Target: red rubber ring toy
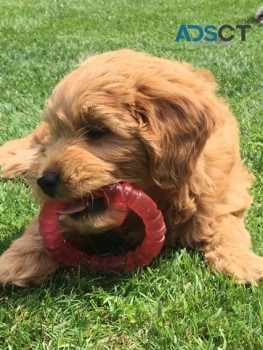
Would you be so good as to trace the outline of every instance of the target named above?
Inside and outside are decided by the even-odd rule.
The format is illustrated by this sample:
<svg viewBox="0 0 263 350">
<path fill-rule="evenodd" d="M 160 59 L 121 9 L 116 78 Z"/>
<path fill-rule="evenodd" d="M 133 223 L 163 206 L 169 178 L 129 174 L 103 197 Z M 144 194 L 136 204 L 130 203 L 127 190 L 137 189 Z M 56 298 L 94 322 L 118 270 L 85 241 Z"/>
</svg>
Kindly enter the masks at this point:
<svg viewBox="0 0 263 350">
<path fill-rule="evenodd" d="M 59 230 L 59 217 L 66 204 L 62 201 L 50 201 L 44 204 L 40 212 L 39 221 L 40 231 L 45 247 L 51 254 L 54 259 L 67 266 L 81 265 L 89 269 L 102 269 L 115 272 L 130 271 L 134 270 L 137 266 L 148 266 L 152 261 L 160 252 L 164 244 L 166 229 L 162 213 L 157 207 L 154 201 L 143 192 L 139 190 L 135 190 L 130 184 L 126 183 L 122 184 L 118 183 L 102 187 L 102 193 L 108 197 L 110 202 L 119 207 L 129 208 L 142 218 L 145 228 L 145 237 L 142 243 L 135 250 L 119 256 L 102 257 L 96 256 L 90 256 L 74 247 L 65 241 L 62 237 Z"/>
</svg>

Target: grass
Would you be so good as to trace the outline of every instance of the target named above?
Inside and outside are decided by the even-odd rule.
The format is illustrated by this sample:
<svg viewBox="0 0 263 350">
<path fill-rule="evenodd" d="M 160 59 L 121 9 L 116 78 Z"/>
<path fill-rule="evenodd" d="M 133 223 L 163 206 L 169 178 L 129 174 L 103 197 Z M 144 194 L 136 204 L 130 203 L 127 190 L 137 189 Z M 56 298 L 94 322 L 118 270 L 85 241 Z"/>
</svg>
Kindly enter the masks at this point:
<svg viewBox="0 0 263 350">
<path fill-rule="evenodd" d="M 140 1 L 116 0 L 103 1 L 79 0 L 75 2 L 64 0 L 53 1 L 49 0 L 2 0 L 0 7 L 1 76 L 0 81 L 1 96 L 0 113 L 0 144 L 9 139 L 26 135 L 37 123 L 45 101 L 58 81 L 88 55 L 125 47 L 146 51 L 155 55 L 188 61 L 211 70 L 221 86 L 220 92 L 228 101 L 240 124 L 242 153 L 245 164 L 257 176 L 253 189 L 254 203 L 247 219 L 247 226 L 252 233 L 254 249 L 263 256 L 262 219 L 263 215 L 262 136 L 262 29 L 252 18 L 258 4 L 254 8 L 249 0 L 210 2 L 199 0 L 187 2 L 181 0 L 174 2 L 152 0 L 147 2 Z M 263 283 L 258 288 L 234 285 L 230 279 L 212 272 L 198 252 L 179 250 L 162 252 L 150 268 L 140 269 L 130 275 L 118 275 L 87 272 L 63 269 L 39 288 L 0 290 L 0 350 L 33 349 L 99 349 L 163 349 L 263 349 Z M 22 178 L 14 181 L 1 180 L 0 185 L 0 252 L 4 251 L 15 238 L 21 234 L 38 208 L 32 203 L 30 190 Z M 248 23 L 253 26 L 248 32 L 246 42 L 241 42 L 237 34 L 233 45 L 213 47 L 195 46 L 190 43 L 173 42 L 180 23 L 205 25 L 238 24 Z"/>
</svg>

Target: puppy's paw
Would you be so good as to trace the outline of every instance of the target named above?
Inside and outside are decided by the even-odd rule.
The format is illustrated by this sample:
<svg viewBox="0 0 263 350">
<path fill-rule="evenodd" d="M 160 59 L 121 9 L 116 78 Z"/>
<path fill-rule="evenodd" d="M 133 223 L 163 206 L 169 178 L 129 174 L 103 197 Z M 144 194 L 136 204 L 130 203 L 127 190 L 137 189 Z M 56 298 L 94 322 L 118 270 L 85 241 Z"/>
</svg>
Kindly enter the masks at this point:
<svg viewBox="0 0 263 350">
<path fill-rule="evenodd" d="M 39 284 L 46 280 L 50 275 L 54 273 L 59 266 L 58 262 L 54 261 L 48 253 L 44 251 L 41 252 L 22 254 L 16 251 L 9 249 L 0 257 L 0 282 L 3 286 L 8 285 L 13 285 L 21 287 L 25 287 L 32 284 Z"/>
<path fill-rule="evenodd" d="M 28 170 L 32 168 L 36 161 L 40 152 L 40 148 L 36 147 L 32 148 L 29 141 L 25 138 L 26 139 L 22 139 L 10 141 L 3 145 L 0 149 L 0 168 L 1 166 L 0 176 L 3 178 L 14 178 L 15 176 L 24 175 Z"/>
<path fill-rule="evenodd" d="M 243 250 L 235 251 L 214 251 L 216 250 L 205 253 L 205 258 L 215 270 L 226 274 L 229 276 L 233 276 L 237 283 L 246 284 L 250 284 L 257 285 L 263 278 L 263 258 L 257 255 L 250 251 L 241 251 Z"/>
</svg>

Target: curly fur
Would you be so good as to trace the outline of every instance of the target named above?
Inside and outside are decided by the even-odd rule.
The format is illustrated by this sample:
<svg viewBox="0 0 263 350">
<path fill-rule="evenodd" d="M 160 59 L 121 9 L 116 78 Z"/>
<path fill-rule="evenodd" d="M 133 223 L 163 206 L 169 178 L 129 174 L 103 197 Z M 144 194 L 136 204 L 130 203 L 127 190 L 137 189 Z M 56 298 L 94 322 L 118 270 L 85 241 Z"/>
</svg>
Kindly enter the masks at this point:
<svg viewBox="0 0 263 350">
<path fill-rule="evenodd" d="M 42 123 L 32 134 L 23 139 L 9 142 L 0 148 L 0 163 L 4 178 L 22 174 L 29 180 L 38 199 L 43 202 L 48 199 L 35 182 L 43 173 L 52 172 L 60 175 L 55 197 L 66 200 L 78 198 L 87 193 L 92 193 L 104 185 L 119 181 L 128 181 L 144 191 L 156 202 L 163 213 L 168 228 L 166 246 L 172 246 L 178 243 L 204 252 L 204 256 L 214 269 L 232 276 L 240 283 L 257 283 L 263 276 L 263 259 L 250 251 L 250 236 L 244 225 L 244 216 L 251 203 L 251 198 L 248 192 L 252 178 L 242 165 L 239 152 L 239 134 L 236 121 L 225 102 L 216 96 L 216 84 L 212 76 L 205 70 L 197 70 L 188 64 L 163 59 L 128 50 L 120 50 L 91 57 L 58 84 L 47 103 Z M 57 269 L 58 265 L 44 248 L 38 232 L 38 221 L 36 217 L 26 231 L 0 258 L 0 281 L 4 284 L 27 285 L 31 283 L 40 283 Z M 120 227 L 116 227 L 113 213 L 110 209 L 91 214 L 88 220 L 75 220 L 68 216 L 61 217 L 61 225 L 65 238 L 82 249 L 95 243 L 93 238 L 114 229 L 117 234 L 132 245 L 140 244 L 144 235 L 143 225 L 135 215 L 129 214 L 126 220 Z M 106 130 L 101 138 L 92 138 L 92 129 Z"/>
</svg>

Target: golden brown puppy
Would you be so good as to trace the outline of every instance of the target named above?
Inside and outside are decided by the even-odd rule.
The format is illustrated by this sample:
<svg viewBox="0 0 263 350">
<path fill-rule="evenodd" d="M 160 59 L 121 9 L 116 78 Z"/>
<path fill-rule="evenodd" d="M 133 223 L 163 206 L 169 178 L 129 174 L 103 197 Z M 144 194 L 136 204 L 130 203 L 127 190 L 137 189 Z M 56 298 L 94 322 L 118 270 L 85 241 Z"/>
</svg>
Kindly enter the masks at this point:
<svg viewBox="0 0 263 350">
<path fill-rule="evenodd" d="M 242 165 L 239 152 L 239 138 L 237 124 L 226 103 L 215 95 L 216 85 L 210 74 L 204 70 L 195 70 L 191 65 L 153 57 L 127 49 L 98 55 L 90 58 L 58 84 L 47 103 L 42 123 L 33 133 L 23 139 L 9 142 L 0 148 L 0 163 L 4 178 L 22 174 L 28 179 L 41 203 L 54 197 L 69 201 L 95 191 L 105 185 L 120 181 L 130 182 L 138 189 L 142 189 L 155 201 L 163 213 L 168 230 L 166 244 L 172 246 L 178 243 L 203 251 L 205 258 L 215 270 L 234 276 L 240 283 L 257 283 L 263 276 L 263 258 L 256 255 L 250 250 L 250 236 L 244 225 L 244 216 L 251 202 L 248 192 L 252 178 Z M 126 241 L 129 249 L 140 243 L 145 235 L 141 220 L 130 212 L 122 225 L 117 228 L 113 210 L 106 203 L 94 200 L 93 209 L 71 216 L 67 215 L 61 216 L 61 225 L 65 238 L 82 249 L 100 251 L 101 240 L 95 238 L 103 236 L 110 246 L 112 233 Z M 36 216 L 22 237 L 16 240 L 0 259 L 0 283 L 22 286 L 43 281 L 58 268 L 58 264 L 44 248 L 39 234 L 38 221 Z"/>
</svg>

